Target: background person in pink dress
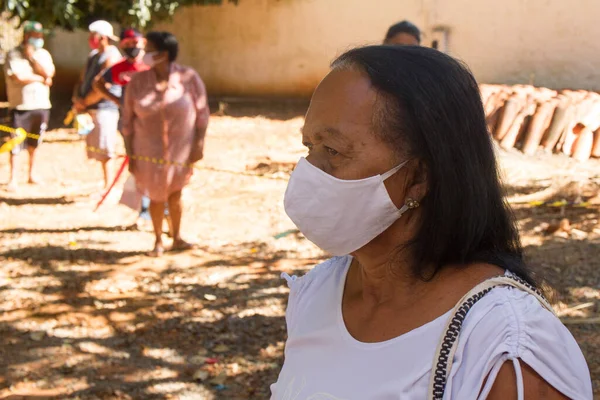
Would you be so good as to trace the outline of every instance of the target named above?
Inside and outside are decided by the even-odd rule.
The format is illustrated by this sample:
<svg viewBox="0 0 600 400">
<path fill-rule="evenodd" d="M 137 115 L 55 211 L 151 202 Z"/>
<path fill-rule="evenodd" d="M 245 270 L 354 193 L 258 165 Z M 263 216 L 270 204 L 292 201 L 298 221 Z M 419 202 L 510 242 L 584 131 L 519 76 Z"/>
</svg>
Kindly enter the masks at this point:
<svg viewBox="0 0 600 400">
<path fill-rule="evenodd" d="M 147 42 L 143 61 L 150 66 L 150 70 L 137 73 L 132 78 L 126 89 L 122 120 L 126 148 L 128 153 L 136 156 L 167 160 L 187 166 L 159 163 L 140 160 L 130 160 L 130 172 L 134 175 L 138 189 L 151 200 L 150 211 L 156 239 L 152 255 L 160 256 L 164 250 L 162 239 L 162 224 L 164 216 L 164 203 L 167 202 L 172 221 L 173 250 L 185 250 L 194 246 L 183 240 L 180 234 L 180 226 L 182 214 L 181 191 L 189 182 L 193 171 L 189 165 L 203 158 L 204 139 L 209 119 L 209 111 L 205 86 L 197 73 L 192 69 L 175 63 L 178 51 L 178 43 L 174 35 L 167 32 L 151 32 L 146 35 Z"/>
</svg>

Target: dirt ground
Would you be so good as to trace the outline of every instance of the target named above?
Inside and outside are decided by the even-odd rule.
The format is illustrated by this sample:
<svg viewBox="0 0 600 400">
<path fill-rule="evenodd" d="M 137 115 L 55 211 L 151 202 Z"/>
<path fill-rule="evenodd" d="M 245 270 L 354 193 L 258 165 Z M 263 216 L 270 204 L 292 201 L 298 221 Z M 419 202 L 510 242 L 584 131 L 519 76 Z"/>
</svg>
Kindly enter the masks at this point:
<svg viewBox="0 0 600 400">
<path fill-rule="evenodd" d="M 39 171 L 45 183 L 38 187 L 22 184 L 17 193 L 9 193 L 0 185 L 0 399 L 269 399 L 269 384 L 275 380 L 282 361 L 285 327 L 284 314 L 287 290 L 280 272 L 301 274 L 326 256 L 294 231 L 283 210 L 282 199 L 291 165 L 304 153 L 299 136 L 302 117 L 242 117 L 212 116 L 205 157 L 185 194 L 184 237 L 199 243 L 200 249 L 182 253 L 167 253 L 161 260 L 145 256 L 154 243 L 149 224 L 136 225 L 137 213 L 117 203 L 123 179 L 99 211 L 93 212 L 101 178 L 100 167 L 85 160 L 83 141 L 65 129 L 52 131 L 39 151 Z M 528 258 L 535 271 L 546 279 L 554 304 L 585 352 L 597 392 L 600 396 L 600 235 L 598 190 L 600 165 L 596 160 L 581 164 L 561 156 L 541 155 L 529 159 L 516 152 L 500 152 L 500 158 L 509 197 L 518 218 Z M 8 179 L 8 155 L 0 155 L 0 183 Z M 531 204 L 531 200 L 568 200 L 565 206 Z M 24 176 L 26 158 L 22 156 L 21 165 Z M 586 200 L 590 204 L 569 204 Z"/>
</svg>

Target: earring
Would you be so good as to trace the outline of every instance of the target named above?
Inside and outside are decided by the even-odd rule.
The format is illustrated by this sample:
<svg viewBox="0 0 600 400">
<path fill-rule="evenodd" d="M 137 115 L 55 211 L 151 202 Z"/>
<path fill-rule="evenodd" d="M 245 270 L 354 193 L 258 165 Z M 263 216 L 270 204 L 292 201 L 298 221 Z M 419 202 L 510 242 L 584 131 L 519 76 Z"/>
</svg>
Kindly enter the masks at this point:
<svg viewBox="0 0 600 400">
<path fill-rule="evenodd" d="M 411 198 L 407 198 L 405 204 L 408 209 L 414 209 L 418 207 L 420 205 L 418 201 Z"/>
</svg>

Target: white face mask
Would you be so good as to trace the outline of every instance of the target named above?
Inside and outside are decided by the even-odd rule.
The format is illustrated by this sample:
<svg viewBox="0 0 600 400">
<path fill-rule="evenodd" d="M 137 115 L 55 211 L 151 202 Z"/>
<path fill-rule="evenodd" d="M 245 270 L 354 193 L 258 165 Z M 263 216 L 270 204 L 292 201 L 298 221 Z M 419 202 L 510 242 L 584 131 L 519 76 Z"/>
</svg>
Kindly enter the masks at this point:
<svg viewBox="0 0 600 400">
<path fill-rule="evenodd" d="M 36 50 L 39 49 L 43 48 L 44 44 L 44 39 L 42 38 L 33 38 L 33 37 L 28 39 L 28 44 L 29 44 L 35 48 Z"/>
<path fill-rule="evenodd" d="M 154 57 L 158 52 L 154 51 L 155 52 L 149 52 L 145 53 L 142 59 L 142 62 L 148 66 L 151 67 L 155 66 L 160 60 L 158 61 L 155 60 Z"/>
<path fill-rule="evenodd" d="M 393 204 L 383 182 L 394 174 L 409 161 L 403 163 L 384 174 L 358 180 L 341 180 L 330 175 L 309 163 L 305 158 L 301 158 L 292 174 L 285 194 L 284 205 L 286 213 L 304 235 L 312 242 L 331 255 L 340 256 L 349 254 L 363 247 L 388 228 L 409 208 L 405 204 L 400 210 Z"/>
</svg>

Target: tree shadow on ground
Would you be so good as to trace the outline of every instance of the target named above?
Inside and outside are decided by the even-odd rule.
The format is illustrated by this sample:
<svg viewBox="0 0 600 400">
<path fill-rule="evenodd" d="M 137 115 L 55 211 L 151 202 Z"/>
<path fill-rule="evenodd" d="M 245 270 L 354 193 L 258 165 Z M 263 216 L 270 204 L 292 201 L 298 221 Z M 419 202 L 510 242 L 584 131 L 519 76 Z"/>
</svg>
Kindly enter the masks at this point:
<svg viewBox="0 0 600 400">
<path fill-rule="evenodd" d="M 570 225 L 576 225 L 585 230 L 592 229 L 596 226 L 598 218 L 598 206 L 575 205 L 557 206 L 529 206 L 513 205 L 513 211 L 519 222 L 519 227 L 522 232 L 530 232 L 543 233 L 547 231 L 552 234 L 552 226 L 556 225 L 562 220 L 567 219 Z"/>
<path fill-rule="evenodd" d="M 67 248 L 60 246 L 49 245 L 41 247 L 36 246 L 17 248 L 0 253 L 0 257 L 16 260 L 25 260 L 29 265 L 46 267 L 50 261 L 67 261 L 72 263 L 83 262 L 104 263 L 109 264 L 114 263 L 123 258 L 145 254 L 145 252 L 139 251 L 120 251 L 89 248 Z"/>
<path fill-rule="evenodd" d="M 42 198 L 22 198 L 4 197 L 0 197 L 0 203 L 4 203 L 10 206 L 31 205 L 58 205 L 71 204 L 75 202 L 74 200 L 64 197 Z"/>
<path fill-rule="evenodd" d="M 576 339 L 590 365 L 596 365 L 589 361 L 600 359 L 600 324 L 594 321 L 594 316 L 600 315 L 600 305 L 597 292 L 600 287 L 600 275 L 596 272 L 600 267 L 600 240 L 579 240 L 548 236 L 543 241 L 541 245 L 525 247 L 526 261 L 536 274 L 539 280 L 543 280 L 553 289 L 550 293 L 550 298 L 553 303 L 562 302 L 570 307 L 592 302 L 593 306 L 585 309 L 588 317 L 580 319 L 581 323 L 566 325 Z M 590 370 L 594 386 L 594 393 L 600 394 L 600 370 Z"/>
<path fill-rule="evenodd" d="M 572 289 L 580 287 L 600 288 L 600 274 L 595 273 L 600 267 L 600 260 L 598 256 L 600 252 L 600 240 L 580 240 L 553 236 L 549 236 L 544 239 L 542 244 L 526 246 L 524 250 L 528 265 L 545 281 L 553 288 L 562 288 L 555 293 L 559 296 L 558 300 L 569 303 L 586 301 L 586 297 L 579 297 Z M 573 288 L 573 283 L 577 284 Z"/>
<path fill-rule="evenodd" d="M 504 190 L 507 197 L 518 195 L 529 195 L 540 192 L 543 190 L 548 188 L 548 185 L 540 184 L 531 184 L 527 185 L 523 185 L 519 186 L 513 185 L 503 185 Z"/>
<path fill-rule="evenodd" d="M 73 130 L 72 132 L 67 135 L 62 135 L 58 137 L 50 135 L 48 135 L 48 137 L 44 139 L 44 142 L 49 143 L 66 143 L 83 142 L 85 141 L 85 137 L 78 134 Z M 67 131 L 70 132 L 72 131 Z"/>
<path fill-rule="evenodd" d="M 285 319 L 281 311 L 287 297 L 287 287 L 279 275 L 282 270 L 299 273 L 320 260 L 297 258 L 292 251 L 272 251 L 263 243 L 244 243 L 206 251 L 211 258 L 187 268 L 170 267 L 150 274 L 139 274 L 119 262 L 140 253 L 49 247 L 17 249 L 2 253 L 1 257 L 27 261 L 28 271 L 3 288 L 11 291 L 9 295 L 20 300 L 7 309 L 4 301 L 0 303 L 7 311 L 0 320 L 0 385 L 0 392 L 12 385 L 17 388 L 25 379 L 42 389 L 62 388 L 61 393 L 43 398 L 128 399 L 138 398 L 167 399 L 176 394 L 190 393 L 198 398 L 214 399 L 260 399 L 269 397 L 268 384 L 275 381 L 280 367 L 285 336 Z M 39 281 L 43 276 L 60 283 L 34 289 L 26 277 Z M 199 271 L 215 270 L 213 281 L 199 281 Z M 45 302 L 33 306 L 32 294 L 49 296 Z M 210 377 L 201 382 L 195 375 L 199 369 L 207 371 Z M 217 364 L 202 363 L 200 356 L 218 358 Z M 224 387 L 211 380 L 223 379 Z M 120 274 L 117 279 L 109 280 L 115 274 Z M 93 261 L 93 269 L 85 264 Z"/>
<path fill-rule="evenodd" d="M 550 234 L 553 226 L 558 224 L 561 220 L 566 219 L 572 224 L 578 225 L 581 230 L 592 230 L 597 223 L 599 207 L 597 203 L 589 204 L 590 199 L 593 203 L 599 193 L 598 185 L 588 183 L 581 184 L 574 182 L 553 187 L 548 185 L 535 184 L 527 186 L 505 186 L 507 197 L 513 201 L 510 205 L 519 223 L 521 233 L 543 233 L 550 227 Z"/>
<path fill-rule="evenodd" d="M 128 225 L 114 226 L 85 226 L 66 228 L 44 228 L 40 229 L 36 228 L 15 228 L 0 230 L 0 234 L 21 234 L 30 233 L 34 234 L 61 233 L 89 232 L 98 231 L 105 231 L 109 232 L 120 231 L 134 231 L 138 229 L 136 223 Z"/>
</svg>

